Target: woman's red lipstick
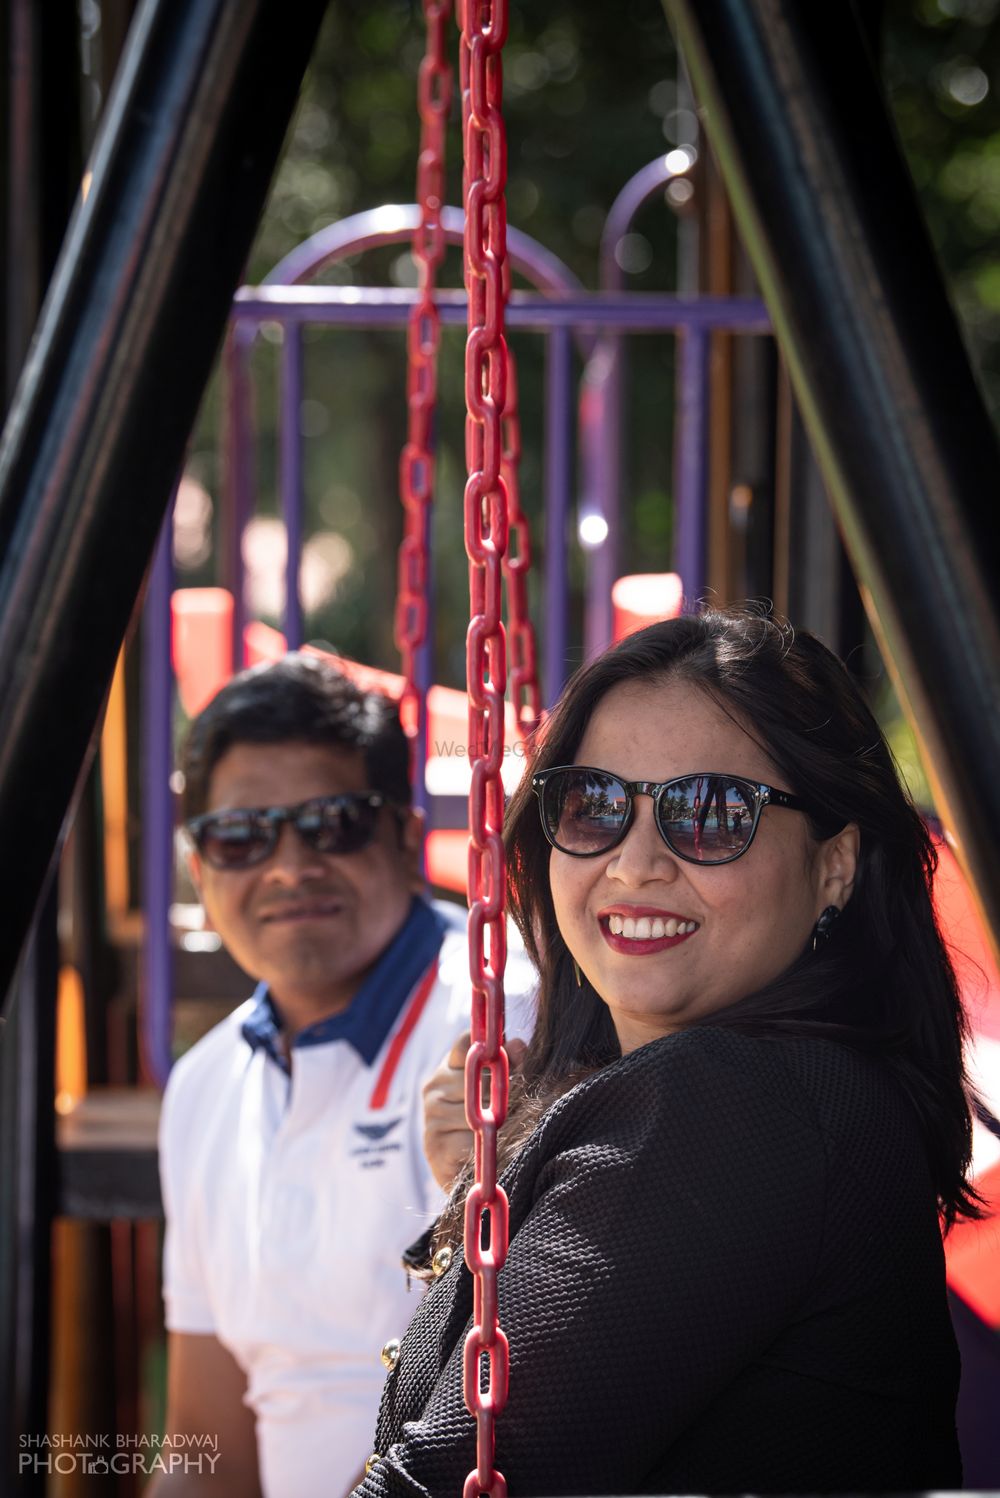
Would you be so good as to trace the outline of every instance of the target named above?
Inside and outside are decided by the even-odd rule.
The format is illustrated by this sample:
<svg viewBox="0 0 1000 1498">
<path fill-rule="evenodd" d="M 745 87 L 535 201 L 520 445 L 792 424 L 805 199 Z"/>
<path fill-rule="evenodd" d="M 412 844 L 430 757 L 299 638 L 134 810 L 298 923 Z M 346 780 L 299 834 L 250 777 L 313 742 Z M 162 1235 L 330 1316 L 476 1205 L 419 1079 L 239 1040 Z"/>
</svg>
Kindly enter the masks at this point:
<svg viewBox="0 0 1000 1498">
<path fill-rule="evenodd" d="M 599 913 L 599 926 L 603 937 L 612 950 L 628 955 L 648 955 L 680 945 L 697 931 L 698 923 L 680 914 L 653 907 L 628 907 L 612 907 Z M 627 920 L 631 924 L 646 920 L 652 927 L 654 922 L 667 929 L 660 934 L 651 934 L 644 936 L 626 935 L 623 929 L 612 930 L 612 924 L 622 928 Z"/>
</svg>

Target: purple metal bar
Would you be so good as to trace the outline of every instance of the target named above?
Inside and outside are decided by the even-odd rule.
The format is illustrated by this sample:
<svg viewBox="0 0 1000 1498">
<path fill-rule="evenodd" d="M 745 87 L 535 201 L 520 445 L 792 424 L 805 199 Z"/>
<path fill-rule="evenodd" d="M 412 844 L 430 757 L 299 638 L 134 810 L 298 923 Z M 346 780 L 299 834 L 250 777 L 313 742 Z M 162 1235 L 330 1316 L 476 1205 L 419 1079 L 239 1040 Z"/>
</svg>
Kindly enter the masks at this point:
<svg viewBox="0 0 1000 1498">
<path fill-rule="evenodd" d="M 581 497 L 579 526 L 586 557 L 585 653 L 589 659 L 608 645 L 613 633 L 612 587 L 620 571 L 621 488 L 622 478 L 621 441 L 625 352 L 621 332 L 601 337 L 585 371 L 585 388 L 581 398 L 586 405 L 586 415 L 581 414 L 581 442 L 584 446 L 584 488 Z M 660 156 L 637 172 L 625 185 L 610 208 L 602 235 L 599 264 L 601 292 L 622 292 L 626 279 L 617 259 L 618 246 L 640 208 L 672 180 L 687 173 L 692 161 L 683 153 L 684 165 L 679 171 L 670 159 L 678 152 Z"/>
<path fill-rule="evenodd" d="M 587 659 L 601 652 L 611 641 L 613 630 L 612 586 L 619 573 L 619 535 L 621 502 L 622 336 L 618 334 L 600 339 L 599 350 L 589 359 L 580 401 L 587 406 L 586 419 L 581 412 L 580 437 L 585 456 L 583 465 L 584 487 L 581 496 L 578 529 L 586 560 L 584 646 Z"/>
<path fill-rule="evenodd" d="M 771 323 L 764 303 L 756 298 L 703 297 L 691 298 L 662 293 L 580 293 L 551 296 L 528 292 L 514 292 L 507 306 L 507 321 L 511 327 L 545 333 L 557 328 L 597 330 L 609 329 L 625 333 L 658 333 L 692 327 L 750 334 L 770 334 Z M 317 323 L 378 328 L 405 327 L 408 311 L 417 299 L 417 292 L 408 288 L 316 287 L 278 286 L 240 289 L 235 298 L 232 316 L 239 322 Z M 442 323 L 454 326 L 465 325 L 465 292 L 444 292 L 437 297 Z"/>
<path fill-rule="evenodd" d="M 140 1029 L 144 1065 L 157 1085 L 163 1088 L 172 1066 L 172 1016 L 173 960 L 169 921 L 173 873 L 173 804 L 170 782 L 172 755 L 171 595 L 173 584 L 172 534 L 174 501 L 170 501 L 149 574 L 143 616 L 142 722 L 143 726 L 142 765 L 143 836 L 142 841 L 142 896 L 145 924 L 143 948 Z"/>
<path fill-rule="evenodd" d="M 426 767 L 428 755 L 428 727 L 427 694 L 433 682 L 434 642 L 434 598 L 433 535 L 434 505 L 424 508 L 424 542 L 427 571 L 426 581 L 427 615 L 425 638 L 415 652 L 414 665 L 414 679 L 419 695 L 416 742 L 414 748 L 413 771 L 413 805 L 425 816 L 425 827 L 430 828 L 430 799 L 426 784 Z M 426 847 L 422 845 L 421 854 L 422 871 L 426 874 Z"/>
<path fill-rule="evenodd" d="M 568 329 L 558 329 L 548 335 L 546 348 L 545 559 L 544 701 L 551 706 L 557 699 L 569 673 L 568 650 L 568 528 L 572 494 L 572 477 L 570 456 L 572 449 L 572 341 Z"/>
<path fill-rule="evenodd" d="M 300 588 L 300 567 L 303 539 L 303 493 L 301 424 L 302 382 L 303 370 L 301 325 L 292 323 L 284 325 L 281 368 L 280 443 L 280 502 L 286 530 L 286 584 L 283 628 L 289 650 L 299 649 L 303 640 L 303 617 Z"/>
<path fill-rule="evenodd" d="M 337 260 L 381 245 L 411 243 L 421 217 L 417 205 L 387 206 L 358 214 L 323 229 L 293 251 L 268 274 L 263 288 L 244 288 L 233 310 L 230 339 L 229 424 L 232 491 L 230 510 L 234 539 L 229 550 L 234 608 L 234 662 L 242 664 L 245 609 L 240 539 L 252 509 L 249 357 L 261 320 L 280 321 L 286 338 L 281 387 L 281 489 L 288 547 L 285 632 L 290 646 L 301 642 L 302 626 L 298 573 L 301 539 L 302 493 L 301 450 L 298 411 L 302 387 L 301 356 L 299 330 L 307 321 L 405 328 L 416 293 L 374 292 L 374 303 L 383 298 L 378 316 L 366 317 L 363 309 L 374 304 L 370 294 L 358 288 L 319 288 L 298 286 Z M 512 269 L 549 293 L 582 294 L 581 283 L 558 258 L 527 235 L 508 227 L 507 250 Z M 427 730 L 425 697 L 433 675 L 433 611 L 430 607 L 426 642 L 416 655 L 415 670 L 422 693 L 415 765 L 415 805 L 427 812 L 429 799 L 426 788 Z M 565 659 L 566 613 L 566 558 L 564 546 L 558 550 L 556 564 L 563 572 L 555 593 L 563 599 L 559 624 L 548 636 L 559 650 L 559 670 L 549 678 L 561 682 Z M 461 247 L 464 240 L 464 212 L 447 207 L 441 217 L 447 242 Z M 557 512 L 554 523 L 564 535 L 568 502 L 568 465 L 563 461 L 566 476 L 555 485 Z M 464 327 L 466 320 L 465 293 L 452 293 L 453 313 L 444 319 Z M 561 346 L 567 340 L 564 358 L 568 372 L 571 360 L 567 331 L 554 335 Z M 261 318 L 252 311 L 255 302 L 266 310 Z M 593 335 L 582 340 L 589 349 Z"/>
<path fill-rule="evenodd" d="M 607 216 L 602 234 L 599 259 L 601 288 L 605 290 L 620 289 L 624 284 L 624 275 L 616 259 L 616 250 L 621 239 L 629 230 L 635 215 L 648 200 L 679 177 L 686 177 L 693 162 L 692 156 L 681 169 L 671 163 L 671 159 L 680 155 L 678 150 L 658 157 L 639 170 L 624 186 L 615 199 Z"/>
<path fill-rule="evenodd" d="M 688 327 L 680 334 L 679 403 L 679 428 L 675 440 L 675 569 L 682 579 L 685 611 L 694 611 L 705 585 L 705 520 L 709 454 L 708 445 L 709 432 L 708 411 L 709 394 L 708 377 L 710 350 L 710 330 L 705 327 Z"/>
<path fill-rule="evenodd" d="M 405 328 L 416 293 L 299 285 L 336 261 L 381 245 L 410 243 L 421 218 L 417 205 L 389 206 L 360 213 L 323 229 L 295 249 L 269 273 L 262 288 L 243 288 L 232 316 L 233 373 L 229 396 L 236 406 L 230 423 L 237 480 L 234 484 L 234 513 L 241 517 L 240 534 L 250 511 L 248 451 L 245 425 L 242 452 L 236 453 L 241 411 L 248 411 L 248 358 L 261 321 L 278 321 L 284 326 L 287 350 L 290 331 L 308 322 Z M 582 295 L 582 284 L 557 257 L 521 231 L 507 228 L 508 257 L 513 270 L 547 293 Z M 301 502 L 294 516 L 290 508 L 293 494 L 301 495 L 301 455 L 297 475 L 293 471 L 291 432 L 298 433 L 298 420 L 291 422 L 289 385 L 296 382 L 301 396 L 301 365 L 296 371 L 285 367 L 282 376 L 282 495 L 288 539 L 288 598 L 294 596 L 291 572 L 301 536 Z M 560 664 L 550 670 L 550 681 L 563 681 L 566 649 L 566 545 L 555 550 L 550 563 L 561 572 L 548 596 L 562 599 L 558 624 L 546 633 Z M 549 451 L 556 478 L 549 492 L 555 496 L 556 514 L 546 522 L 564 535 L 569 501 L 569 466 L 564 455 L 561 465 Z M 426 811 L 426 709 L 422 705 L 415 765 L 415 803 Z M 564 366 L 566 387 L 556 425 L 567 426 L 570 420 L 569 389 L 571 354 L 568 330 L 559 330 L 551 340 L 561 349 L 555 365 Z M 425 693 L 433 677 L 433 615 L 430 610 L 427 639 L 416 659 L 417 678 Z M 447 242 L 461 247 L 464 239 L 464 213 L 447 207 L 441 217 Z M 438 294 L 452 306 L 444 321 L 466 325 L 465 292 Z M 298 632 L 285 626 L 290 645 L 298 641 L 301 631 L 301 619 Z M 240 607 L 240 648 L 243 611 Z M 373 318 L 364 309 L 377 309 Z M 583 339 L 588 349 L 593 336 Z M 255 307 L 265 310 L 257 317 Z"/>
<path fill-rule="evenodd" d="M 244 631 L 246 615 L 242 538 L 252 512 L 252 448 L 250 422 L 252 393 L 247 342 L 230 329 L 226 340 L 224 352 L 225 385 L 227 393 L 224 416 L 224 508 L 221 527 L 222 537 L 222 581 L 233 597 L 232 654 L 234 672 L 240 671 L 244 664 Z"/>
<path fill-rule="evenodd" d="M 332 263 L 381 245 L 410 244 L 421 220 L 419 205 L 388 205 L 359 213 L 322 229 L 291 252 L 266 276 L 264 286 L 297 285 L 310 279 Z M 511 268 L 541 290 L 553 293 L 576 293 L 582 290 L 581 283 L 557 257 L 523 232 L 507 226 L 507 253 Z M 447 243 L 460 247 L 464 244 L 464 211 L 448 206 L 442 211 L 441 220 Z M 423 724 L 419 730 L 415 780 L 417 803 L 427 800 L 423 772 L 426 756 L 426 733 Z M 417 295 L 404 292 L 397 302 L 403 314 L 398 320 L 380 318 L 371 325 L 405 327 L 407 312 Z M 464 327 L 466 320 L 465 292 L 452 293 L 455 314 L 444 319 Z M 427 658 L 418 662 L 418 670 L 427 672 L 427 685 L 431 676 L 431 614 L 429 618 Z M 348 288 L 347 306 L 358 307 L 357 288 Z M 314 293 L 340 288 L 307 288 L 305 302 L 311 306 Z M 234 309 L 234 318 L 243 320 L 243 300 Z M 329 319 L 336 322 L 356 320 L 353 310 L 347 317 Z M 448 293 L 437 293 L 436 302 L 448 298 Z M 326 320 L 307 316 L 304 320 Z"/>
<path fill-rule="evenodd" d="M 581 386 L 579 427 L 582 462 L 582 485 L 577 529 L 585 558 L 584 658 L 595 657 L 610 643 L 613 631 L 612 586 L 618 574 L 621 461 L 621 335 L 601 338 L 587 363 Z"/>
<path fill-rule="evenodd" d="M 297 284 L 307 280 L 335 261 L 377 247 L 399 243 L 409 245 L 420 222 L 419 205 L 388 205 L 362 212 L 325 227 L 293 250 L 265 278 L 265 286 Z M 513 271 L 522 275 L 540 290 L 552 292 L 581 290 L 581 284 L 564 263 L 535 240 L 515 228 L 507 226 L 507 255 Z M 461 247 L 464 239 L 464 212 L 458 208 L 444 207 L 440 219 L 447 243 Z"/>
<path fill-rule="evenodd" d="M 283 259 L 265 278 L 265 297 L 276 286 L 300 286 L 337 260 L 388 244 L 411 244 L 420 222 L 419 205 L 388 205 L 354 215 L 319 231 Z M 507 226 L 507 254 L 512 270 L 528 279 L 537 288 L 550 293 L 581 294 L 582 284 L 557 257 L 525 233 Z M 315 317 L 316 302 L 322 303 L 329 288 L 305 288 L 300 304 L 309 310 L 299 319 L 280 317 L 287 330 L 292 321 L 332 321 L 341 324 L 355 320 L 358 305 L 371 305 L 369 296 L 349 287 L 346 297 L 333 299 L 342 315 Z M 425 777 L 427 750 L 425 700 L 421 701 L 415 765 L 415 803 L 426 812 L 428 804 Z M 427 639 L 417 654 L 415 670 L 424 697 L 433 677 L 433 608 L 429 609 Z M 447 243 L 460 247 L 464 244 L 464 211 L 449 207 L 442 210 L 441 221 Z M 257 333 L 255 322 L 246 320 L 243 309 L 254 290 L 247 288 L 233 314 L 239 341 L 248 346 Z M 400 315 L 380 320 L 374 325 L 404 327 L 415 295 L 404 292 L 394 301 Z M 565 546 L 557 554 L 562 571 L 563 616 L 550 638 L 565 640 Z M 445 319 L 464 326 L 466 319 L 465 293 L 452 293 L 454 316 Z M 565 514 L 556 515 L 554 523 L 564 533 Z M 429 515 L 427 547 L 431 556 Z M 568 347 L 565 357 L 567 371 L 571 355 Z M 438 293 L 436 300 L 447 298 L 448 293 Z M 559 504 L 565 501 L 558 485 Z M 558 334 L 559 344 L 568 334 Z M 566 654 L 562 644 L 560 659 Z"/>
</svg>

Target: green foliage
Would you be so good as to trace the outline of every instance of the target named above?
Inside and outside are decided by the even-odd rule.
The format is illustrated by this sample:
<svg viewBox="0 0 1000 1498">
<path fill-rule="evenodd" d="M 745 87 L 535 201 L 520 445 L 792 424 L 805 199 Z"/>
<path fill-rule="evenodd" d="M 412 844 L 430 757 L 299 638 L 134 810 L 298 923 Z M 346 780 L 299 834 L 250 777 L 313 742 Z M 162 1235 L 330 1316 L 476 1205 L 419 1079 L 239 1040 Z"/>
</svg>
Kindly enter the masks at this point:
<svg viewBox="0 0 1000 1498">
<path fill-rule="evenodd" d="M 631 0 L 615 6 L 512 0 L 510 34 L 504 65 L 505 112 L 509 142 L 508 191 L 510 220 L 559 255 L 584 280 L 595 285 L 595 254 L 604 214 L 629 175 L 666 147 L 662 118 L 676 107 L 674 49 L 658 0 Z M 406 0 L 343 0 L 329 9 L 250 266 L 251 277 L 263 275 L 299 238 L 337 217 L 387 201 L 412 202 L 416 169 L 416 72 L 424 45 L 421 6 Z M 462 200 L 457 89 L 449 145 L 449 200 Z M 670 284 L 670 254 L 647 284 Z"/>
<path fill-rule="evenodd" d="M 1000 419 L 1000 76 L 1000 0 L 890 0 L 886 8 L 884 79 L 900 136 L 993 419 Z M 924 808 L 932 808 L 932 795 L 917 739 L 892 693 L 883 702 L 883 723 L 898 764 L 916 802 Z"/>
<path fill-rule="evenodd" d="M 886 704 L 886 716 L 883 728 L 901 776 L 915 804 L 923 811 L 933 811 L 934 803 L 926 770 L 917 738 L 894 698 L 890 704 Z"/>
<path fill-rule="evenodd" d="M 900 137 L 992 412 L 1000 418 L 1000 74 L 1000 0 L 890 0 L 886 7 L 884 78 Z"/>
</svg>

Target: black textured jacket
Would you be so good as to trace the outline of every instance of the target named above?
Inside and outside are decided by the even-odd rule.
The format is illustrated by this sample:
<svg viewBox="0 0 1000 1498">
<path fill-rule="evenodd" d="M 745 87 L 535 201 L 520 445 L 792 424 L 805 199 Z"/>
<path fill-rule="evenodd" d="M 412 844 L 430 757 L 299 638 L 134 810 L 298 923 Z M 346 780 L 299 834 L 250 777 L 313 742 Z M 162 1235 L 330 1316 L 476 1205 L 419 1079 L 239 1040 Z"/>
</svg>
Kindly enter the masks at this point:
<svg viewBox="0 0 1000 1498">
<path fill-rule="evenodd" d="M 497 1427 L 497 1461 L 513 1498 L 561 1494 L 808 1492 L 954 1489 L 961 1478 L 954 1419 L 959 1363 L 946 1307 L 943 1256 L 932 1188 L 912 1111 L 881 1064 L 829 1040 L 752 1038 L 708 1027 L 654 1041 L 585 1080 L 551 1108 L 503 1179 L 510 1198 L 511 1250 L 500 1280 L 500 1310 L 511 1353 L 510 1396 Z M 450 1271 L 432 1284 L 407 1333 L 383 1396 L 374 1447 L 381 1455 L 356 1494 L 457 1496 L 474 1462 L 474 1426 L 462 1399 L 462 1349 L 472 1310 L 472 1279 L 457 1253 Z"/>
</svg>

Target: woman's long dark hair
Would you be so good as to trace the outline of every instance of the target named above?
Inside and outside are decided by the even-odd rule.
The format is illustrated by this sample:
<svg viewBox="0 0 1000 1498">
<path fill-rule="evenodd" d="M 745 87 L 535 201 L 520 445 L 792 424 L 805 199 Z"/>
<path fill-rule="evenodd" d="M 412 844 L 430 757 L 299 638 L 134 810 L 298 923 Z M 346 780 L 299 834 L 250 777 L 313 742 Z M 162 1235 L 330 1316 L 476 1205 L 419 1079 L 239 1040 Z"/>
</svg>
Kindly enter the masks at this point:
<svg viewBox="0 0 1000 1498">
<path fill-rule="evenodd" d="M 550 849 L 541 828 L 530 774 L 553 765 L 572 763 L 594 709 L 610 689 L 624 682 L 685 681 L 702 690 L 751 732 L 783 774 L 788 787 L 828 814 L 828 824 L 811 829 L 818 838 L 853 821 L 860 829 L 860 854 L 853 892 L 821 955 L 808 951 L 770 985 L 700 1023 L 735 1026 L 752 1033 L 823 1033 L 882 1056 L 913 1105 L 920 1125 L 942 1216 L 949 1226 L 958 1214 L 977 1216 L 976 1194 L 967 1179 L 971 1148 L 971 1119 L 962 1052 L 967 1027 L 953 970 L 936 921 L 930 893 L 937 858 L 928 831 L 904 789 L 881 731 L 844 666 L 818 639 L 754 611 L 711 610 L 658 624 L 631 635 L 574 675 L 546 726 L 508 809 L 506 832 L 510 909 L 541 976 L 537 1026 L 515 1088 L 501 1155 L 507 1159 L 546 1105 L 581 1076 L 621 1055 L 608 1008 L 586 981 L 578 988 L 572 960 L 556 922 L 548 875 Z"/>
</svg>

